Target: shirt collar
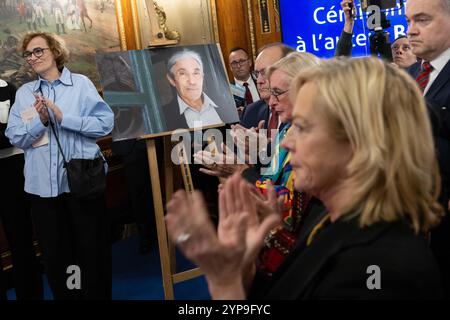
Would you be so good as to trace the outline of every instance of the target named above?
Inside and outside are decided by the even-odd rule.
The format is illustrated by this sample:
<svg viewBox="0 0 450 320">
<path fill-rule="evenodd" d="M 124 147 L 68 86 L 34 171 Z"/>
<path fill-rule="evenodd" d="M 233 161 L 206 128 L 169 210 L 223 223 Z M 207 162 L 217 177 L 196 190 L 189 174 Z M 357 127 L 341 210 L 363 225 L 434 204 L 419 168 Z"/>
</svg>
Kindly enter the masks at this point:
<svg viewBox="0 0 450 320">
<path fill-rule="evenodd" d="M 252 80 L 251 75 L 250 75 L 248 79 L 244 81 L 239 80 L 235 78 L 234 79 L 236 84 L 238 84 L 242 86 L 243 86 L 243 85 L 246 81 L 249 85 Z"/>
<path fill-rule="evenodd" d="M 54 81 L 58 81 L 67 86 L 71 86 L 73 85 L 72 74 L 69 69 L 68 69 L 65 67 L 63 67 L 63 69 L 59 79 L 58 79 Z M 34 87 L 33 91 L 39 90 L 39 89 L 41 86 L 42 82 L 48 82 L 39 76 L 38 75 L 38 79 L 35 84 Z"/>
<path fill-rule="evenodd" d="M 204 93 L 202 94 L 203 98 L 203 103 L 202 108 L 200 112 L 204 111 L 205 110 L 209 107 L 213 107 L 218 108 L 218 106 Z M 178 102 L 179 106 L 179 111 L 181 116 L 188 108 L 192 110 L 193 111 L 198 112 L 187 104 L 184 101 L 178 94 L 177 97 Z"/>
<path fill-rule="evenodd" d="M 439 74 L 441 72 L 450 59 L 450 48 L 448 48 L 435 59 L 431 61 L 430 62 L 430 63 L 435 71 L 436 70 Z"/>
</svg>

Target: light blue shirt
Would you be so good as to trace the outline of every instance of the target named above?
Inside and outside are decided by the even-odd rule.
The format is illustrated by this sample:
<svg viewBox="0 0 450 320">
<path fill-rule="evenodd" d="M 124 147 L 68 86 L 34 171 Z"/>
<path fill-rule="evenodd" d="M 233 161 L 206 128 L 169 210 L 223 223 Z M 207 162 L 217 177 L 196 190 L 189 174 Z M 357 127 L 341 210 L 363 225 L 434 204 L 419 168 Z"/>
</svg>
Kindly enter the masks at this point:
<svg viewBox="0 0 450 320">
<path fill-rule="evenodd" d="M 219 107 L 203 92 L 203 105 L 200 111 L 195 110 L 183 101 L 179 95 L 178 100 L 180 116 L 184 114 L 187 124 L 189 128 L 203 127 L 207 126 L 220 124 L 223 123 L 215 109 Z"/>
<path fill-rule="evenodd" d="M 53 101 L 60 109 L 63 115 L 61 123 L 57 122 L 51 113 L 52 119 L 67 161 L 73 158 L 93 159 L 102 153 L 96 143 L 96 139 L 110 133 L 113 127 L 114 115 L 111 109 L 100 96 L 92 82 L 83 75 L 71 73 L 68 69 L 64 68 L 60 77 L 51 83 L 41 78 L 23 85 L 17 90 L 15 102 L 11 109 L 5 134 L 13 145 L 24 150 L 25 156 L 25 192 L 43 197 L 55 197 L 65 192 L 69 192 L 66 171 L 64 167 L 63 159 L 50 125 L 44 126 L 38 116 L 34 117 L 31 121 L 25 124 L 21 117 L 21 112 L 31 107 L 35 100 L 32 92 L 39 92 Z M 46 131 L 49 137 L 49 143 L 38 147 L 33 147 L 32 143 L 42 136 Z"/>
</svg>

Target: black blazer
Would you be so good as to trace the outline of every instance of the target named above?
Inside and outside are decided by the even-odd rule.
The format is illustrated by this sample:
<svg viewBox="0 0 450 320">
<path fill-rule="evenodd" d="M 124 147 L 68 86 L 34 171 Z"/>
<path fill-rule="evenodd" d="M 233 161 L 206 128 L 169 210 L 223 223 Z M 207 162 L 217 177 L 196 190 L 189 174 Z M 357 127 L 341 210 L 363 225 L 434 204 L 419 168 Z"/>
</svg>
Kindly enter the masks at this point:
<svg viewBox="0 0 450 320">
<path fill-rule="evenodd" d="M 269 107 L 264 100 L 259 100 L 249 105 L 245 108 L 241 118 L 240 124 L 246 128 L 257 127 L 259 122 L 263 119 L 265 121 L 264 128 L 267 129 L 268 121 L 270 112 L 269 111 Z"/>
<path fill-rule="evenodd" d="M 378 223 L 370 227 L 361 229 L 355 219 L 348 221 L 341 219 L 324 228 L 315 238 L 310 247 L 305 245 L 309 232 L 303 232 L 297 247 L 285 261 L 274 276 L 272 282 L 264 292 L 258 295 L 254 294 L 252 298 L 265 299 L 439 299 L 443 297 L 440 274 L 436 262 L 423 237 L 415 235 L 412 230 L 405 222 L 387 223 Z M 374 273 L 368 272 L 367 268 L 372 265 L 377 265 L 381 271 L 381 290 L 368 290 L 367 285 L 367 279 Z"/>
<path fill-rule="evenodd" d="M 432 123 L 434 127 L 435 141 L 438 152 L 438 159 L 442 181 L 441 202 L 446 208 L 450 197 L 450 61 L 448 61 L 446 65 L 435 80 L 425 95 L 430 114 L 432 114 L 432 120 L 435 119 Z M 420 70 L 421 63 L 419 62 L 409 67 L 408 72 L 415 78 L 416 78 Z"/>
<path fill-rule="evenodd" d="M 15 97 L 16 89 L 13 85 L 7 82 L 7 86 L 3 87 L 0 87 L 0 102 L 4 102 L 8 100 L 10 100 L 10 110 L 15 101 Z M 5 132 L 7 125 L 7 124 L 0 123 L 0 148 L 2 149 L 12 147 L 12 146 L 9 141 L 9 139 L 5 136 Z"/>
<path fill-rule="evenodd" d="M 439 164 L 441 176 L 441 194 L 439 200 L 445 209 L 447 213 L 442 220 L 441 224 L 431 233 L 431 240 L 430 245 L 439 263 L 444 280 L 447 299 L 450 298 L 450 221 L 449 212 L 447 208 L 450 196 L 450 61 L 448 61 L 444 68 L 439 74 L 427 92 L 425 97 L 431 116 L 437 152 L 437 157 Z M 420 71 L 420 63 L 415 63 L 408 71 L 415 79 Z"/>
<path fill-rule="evenodd" d="M 172 131 L 178 129 L 189 129 L 186 119 L 184 115 L 179 113 L 179 106 L 177 98 L 177 94 L 175 92 L 175 98 L 167 105 L 162 108 L 167 127 L 167 131 Z M 229 106 L 222 106 L 218 105 L 215 109 L 219 117 L 223 123 L 230 123 L 231 112 Z"/>
</svg>

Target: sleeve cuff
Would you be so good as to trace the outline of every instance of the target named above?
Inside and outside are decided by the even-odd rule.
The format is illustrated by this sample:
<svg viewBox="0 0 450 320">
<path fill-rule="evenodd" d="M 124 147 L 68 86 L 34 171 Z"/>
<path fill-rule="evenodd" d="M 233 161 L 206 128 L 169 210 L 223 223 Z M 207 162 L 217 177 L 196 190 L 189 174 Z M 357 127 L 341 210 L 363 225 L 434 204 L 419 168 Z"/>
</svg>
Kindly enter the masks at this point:
<svg viewBox="0 0 450 320">
<path fill-rule="evenodd" d="M 47 128 L 41 121 L 39 117 L 35 117 L 27 126 L 28 132 L 33 138 L 37 138 L 41 136 L 42 134 Z"/>
</svg>

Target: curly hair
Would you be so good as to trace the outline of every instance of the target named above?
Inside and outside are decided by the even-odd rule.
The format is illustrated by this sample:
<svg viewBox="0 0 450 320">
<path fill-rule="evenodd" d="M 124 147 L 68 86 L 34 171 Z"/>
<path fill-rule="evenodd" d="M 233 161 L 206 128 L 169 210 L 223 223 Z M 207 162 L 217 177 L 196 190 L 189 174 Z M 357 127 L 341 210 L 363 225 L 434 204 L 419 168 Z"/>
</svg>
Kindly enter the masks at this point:
<svg viewBox="0 0 450 320">
<path fill-rule="evenodd" d="M 39 37 L 45 39 L 51 52 L 53 53 L 58 69 L 61 70 L 68 61 L 70 53 L 66 47 L 63 39 L 52 33 L 46 32 L 30 32 L 23 37 L 22 42 L 21 48 L 22 52 L 26 51 L 26 48 L 32 39 Z"/>
</svg>

